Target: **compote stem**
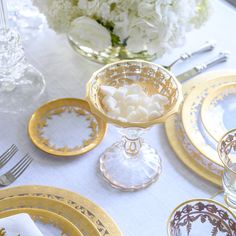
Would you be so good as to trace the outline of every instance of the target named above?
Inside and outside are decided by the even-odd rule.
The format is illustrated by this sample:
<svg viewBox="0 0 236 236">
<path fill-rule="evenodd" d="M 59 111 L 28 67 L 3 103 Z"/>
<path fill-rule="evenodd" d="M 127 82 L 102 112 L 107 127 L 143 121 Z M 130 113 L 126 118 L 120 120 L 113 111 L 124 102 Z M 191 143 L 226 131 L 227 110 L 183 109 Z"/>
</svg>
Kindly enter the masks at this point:
<svg viewBox="0 0 236 236">
<path fill-rule="evenodd" d="M 141 148 L 143 143 L 143 138 L 142 140 L 141 136 L 144 132 L 144 129 L 136 128 L 128 128 L 124 129 L 121 129 L 120 133 L 123 135 L 122 139 L 123 145 L 126 155 L 127 158 L 135 158 L 139 152 Z"/>
</svg>

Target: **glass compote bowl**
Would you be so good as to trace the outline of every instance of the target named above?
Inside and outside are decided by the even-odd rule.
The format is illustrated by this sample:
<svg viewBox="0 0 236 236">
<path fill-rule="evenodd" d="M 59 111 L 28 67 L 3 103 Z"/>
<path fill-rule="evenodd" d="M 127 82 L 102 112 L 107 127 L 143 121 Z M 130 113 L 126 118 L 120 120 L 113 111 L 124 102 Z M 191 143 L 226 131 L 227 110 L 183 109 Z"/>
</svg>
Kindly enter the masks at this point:
<svg viewBox="0 0 236 236">
<path fill-rule="evenodd" d="M 126 191 L 135 191 L 147 187 L 158 179 L 161 171 L 161 163 L 160 158 L 155 149 L 143 141 L 141 137 L 145 130 L 155 124 L 164 122 L 167 118 L 178 110 L 179 105 L 182 100 L 181 86 L 173 74 L 159 65 L 140 60 L 126 60 L 113 63 L 106 66 L 94 73 L 87 85 L 87 99 L 90 105 L 92 112 L 96 114 L 106 121 L 120 128 L 120 132 L 123 136 L 121 141 L 115 143 L 104 152 L 100 158 L 100 170 L 105 179 L 114 187 Z M 142 87 L 146 94 L 150 96 L 156 94 L 164 95 L 168 98 L 168 102 L 165 106 L 163 115 L 155 119 L 149 120 L 145 122 L 126 122 L 108 116 L 108 112 L 102 103 L 103 96 L 100 86 L 104 85 L 111 86 L 118 88 L 132 84 L 137 84 Z"/>
</svg>

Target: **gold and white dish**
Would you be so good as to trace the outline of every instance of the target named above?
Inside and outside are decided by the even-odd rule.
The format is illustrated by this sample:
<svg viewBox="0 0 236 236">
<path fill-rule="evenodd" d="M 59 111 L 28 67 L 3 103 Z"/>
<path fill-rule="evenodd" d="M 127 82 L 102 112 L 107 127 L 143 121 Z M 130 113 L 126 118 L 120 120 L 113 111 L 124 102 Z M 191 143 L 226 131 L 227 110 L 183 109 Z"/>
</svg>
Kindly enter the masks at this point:
<svg viewBox="0 0 236 236">
<path fill-rule="evenodd" d="M 69 221 L 65 218 L 57 214 L 47 210 L 34 208 L 20 208 L 14 209 L 14 207 L 8 210 L 4 210 L 0 212 L 0 222 L 7 219 L 10 222 L 8 227 L 2 224 L 1 227 L 3 227 L 5 232 L 8 234 L 11 233 L 7 230 L 14 230 L 15 234 L 16 232 L 20 235 L 30 236 L 35 235 L 33 236 L 39 235 L 49 235 L 53 232 L 55 236 L 83 236 L 83 235 L 76 226 Z M 35 229 L 30 225 L 30 221 L 24 218 L 25 214 L 29 214 L 34 223 L 36 228 Z M 17 217 L 17 216 L 24 219 L 18 219 L 19 221 L 18 223 L 13 221 L 12 217 Z M 10 203 L 7 201 L 0 201 L 0 205 Z M 35 230 L 40 230 L 44 234 L 41 234 L 37 231 Z M 32 230 L 29 229 L 32 228 Z"/>
<path fill-rule="evenodd" d="M 222 85 L 229 83 L 236 82 L 236 73 L 234 74 L 221 76 L 216 74 L 213 80 L 207 80 L 208 76 L 204 75 L 207 82 L 203 83 L 200 83 L 187 95 L 183 104 L 182 111 L 181 113 L 183 126 L 187 136 L 194 147 L 212 163 L 214 163 L 222 169 L 223 165 L 218 156 L 217 151 L 217 143 L 211 137 L 205 129 L 202 123 L 201 118 L 200 112 L 202 103 L 206 96 L 212 92 L 216 88 Z"/>
<path fill-rule="evenodd" d="M 0 191 L 0 202 L 6 199 L 11 202 L 16 201 L 16 207 L 20 204 L 23 208 L 26 205 L 35 206 L 35 208 L 44 209 L 49 210 L 66 218 L 78 228 L 84 236 L 105 236 L 123 236 L 119 229 L 117 225 L 107 213 L 98 206 L 86 198 L 78 194 L 62 189 L 46 186 L 40 186 L 30 185 L 28 186 L 22 186 L 10 188 L 5 189 Z M 20 200 L 11 200 L 16 198 Z M 33 197 L 33 201 L 31 200 Z"/>
<path fill-rule="evenodd" d="M 102 68 L 93 74 L 87 85 L 87 99 L 90 105 L 92 112 L 99 116 L 104 120 L 120 128 L 120 131 L 123 136 L 122 141 L 114 144 L 103 153 L 100 158 L 100 170 L 104 178 L 114 187 L 124 191 L 135 191 L 147 187 L 158 179 L 161 171 L 161 163 L 160 158 L 154 149 L 147 144 L 141 139 L 144 129 L 156 124 L 164 122 L 170 116 L 177 112 L 182 99 L 181 86 L 173 74 L 161 66 L 140 60 L 129 60 L 110 64 Z M 167 98 L 167 103 L 161 116 L 145 121 L 137 121 L 130 122 L 125 119 L 114 118 L 109 115 L 107 109 L 102 103 L 103 97 L 101 90 L 101 86 L 112 86 L 116 88 L 122 88 L 130 84 L 135 84 L 140 86 L 148 96 L 158 95 L 159 94 Z"/>
<path fill-rule="evenodd" d="M 202 177 L 215 184 L 221 187 L 221 178 L 223 171 L 223 165 L 219 165 L 210 159 L 205 156 L 198 148 L 196 148 L 188 137 L 182 123 L 181 114 L 177 114 L 167 119 L 165 123 L 165 128 L 168 140 L 171 146 L 177 155 L 180 160 L 194 172 Z M 226 82 L 235 80 L 236 71 L 232 70 L 233 71 L 223 71 L 209 72 L 198 76 L 188 81 L 183 84 L 183 92 L 185 97 L 199 85 L 204 83 L 207 84 L 213 80 L 218 81 L 219 78 L 225 78 Z M 216 153 L 216 146 L 214 151 Z"/>
<path fill-rule="evenodd" d="M 201 119 L 204 126 L 207 131 L 211 136 L 213 138 L 218 142 L 219 142 L 222 136 L 227 132 L 232 129 L 236 127 L 235 116 L 236 118 L 236 80 L 235 83 L 228 83 L 224 85 L 218 87 L 212 90 L 207 96 L 204 100 L 201 107 Z"/>
<path fill-rule="evenodd" d="M 201 235 L 214 236 L 219 235 L 236 236 L 236 217 L 232 211 L 231 211 L 223 205 L 215 201 L 208 199 L 192 199 L 182 203 L 174 209 L 170 216 L 168 220 L 167 225 L 168 236 L 197 236 Z"/>
<path fill-rule="evenodd" d="M 102 140 L 106 131 L 106 123 L 97 116 L 91 113 L 88 103 L 84 100 L 72 98 L 65 98 L 52 101 L 41 106 L 32 116 L 29 122 L 28 129 L 28 133 L 33 143 L 41 150 L 53 155 L 60 156 L 74 156 L 83 154 L 95 148 Z"/>
<path fill-rule="evenodd" d="M 68 205 L 54 199 L 45 198 L 41 197 L 27 196 L 13 196 L 15 197 L 10 197 L 0 200 L 0 216 L 4 217 L 10 215 L 14 214 L 18 212 L 20 213 L 25 212 L 30 214 L 30 210 L 34 209 L 34 215 L 40 214 L 39 210 L 43 210 L 47 211 L 52 212 L 51 216 L 53 215 L 58 215 L 64 218 L 64 219 L 57 217 L 54 218 L 48 217 L 48 219 L 52 218 L 51 219 L 51 224 L 49 220 L 48 223 L 59 227 L 58 223 L 65 219 L 65 223 L 68 221 L 72 224 L 65 224 L 65 227 L 63 230 L 65 230 L 68 232 L 73 232 L 75 226 L 78 231 L 82 233 L 82 235 L 92 235 L 99 236 L 99 233 L 94 224 L 88 220 L 85 216 Z M 44 216 L 46 220 L 46 218 L 45 213 Z M 56 229 L 52 229 L 53 231 Z M 47 228 L 44 229 L 47 230 Z M 55 218 L 55 222 L 54 221 Z"/>
</svg>

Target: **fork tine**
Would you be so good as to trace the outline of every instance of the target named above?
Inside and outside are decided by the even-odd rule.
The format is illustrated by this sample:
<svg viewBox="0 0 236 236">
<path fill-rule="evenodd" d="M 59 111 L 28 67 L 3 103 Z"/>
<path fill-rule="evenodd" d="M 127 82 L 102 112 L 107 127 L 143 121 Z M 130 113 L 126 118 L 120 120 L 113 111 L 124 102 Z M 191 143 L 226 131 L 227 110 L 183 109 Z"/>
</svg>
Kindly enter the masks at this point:
<svg viewBox="0 0 236 236">
<path fill-rule="evenodd" d="M 6 150 L 0 157 L 0 161 L 1 163 L 4 159 L 5 158 L 13 152 L 16 151 L 18 151 L 18 149 L 14 143 L 12 146 L 11 144 L 11 147 Z"/>
<path fill-rule="evenodd" d="M 15 154 L 18 150 L 19 149 L 15 148 L 13 149 L 9 152 L 8 152 L 6 156 L 0 160 L 0 166 L 4 166 Z"/>
<path fill-rule="evenodd" d="M 32 163 L 33 159 L 31 158 L 18 172 L 14 174 L 14 177 L 17 178 L 26 170 L 28 166 Z"/>
<path fill-rule="evenodd" d="M 12 173 L 13 172 L 17 170 L 15 169 L 18 169 L 22 164 L 23 163 L 25 162 L 25 159 L 26 161 L 29 155 L 27 153 L 16 165 L 12 167 L 12 168 L 8 171 Z"/>
<path fill-rule="evenodd" d="M 17 165 L 15 169 L 11 171 L 10 171 L 13 175 L 18 174 L 16 173 L 22 169 L 20 168 L 23 168 L 25 164 L 27 164 L 29 160 L 33 159 L 27 154 L 25 157 L 23 162 L 20 163 L 22 164 Z"/>
</svg>

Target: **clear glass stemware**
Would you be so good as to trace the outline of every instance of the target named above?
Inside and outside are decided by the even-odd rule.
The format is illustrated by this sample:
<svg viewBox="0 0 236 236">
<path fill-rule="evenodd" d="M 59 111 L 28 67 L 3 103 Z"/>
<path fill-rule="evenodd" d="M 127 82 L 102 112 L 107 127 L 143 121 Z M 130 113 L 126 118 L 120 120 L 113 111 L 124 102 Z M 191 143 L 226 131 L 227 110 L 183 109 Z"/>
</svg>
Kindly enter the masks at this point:
<svg viewBox="0 0 236 236">
<path fill-rule="evenodd" d="M 27 63 L 24 52 L 18 32 L 9 28 L 8 23 L 7 13 L 7 9 L 5 0 L 0 0 L 0 111 L 5 112 L 16 112 L 24 110 L 28 107 L 32 105 L 43 93 L 45 89 L 45 82 L 43 77 L 41 73 L 35 68 L 31 65 Z"/>
</svg>

